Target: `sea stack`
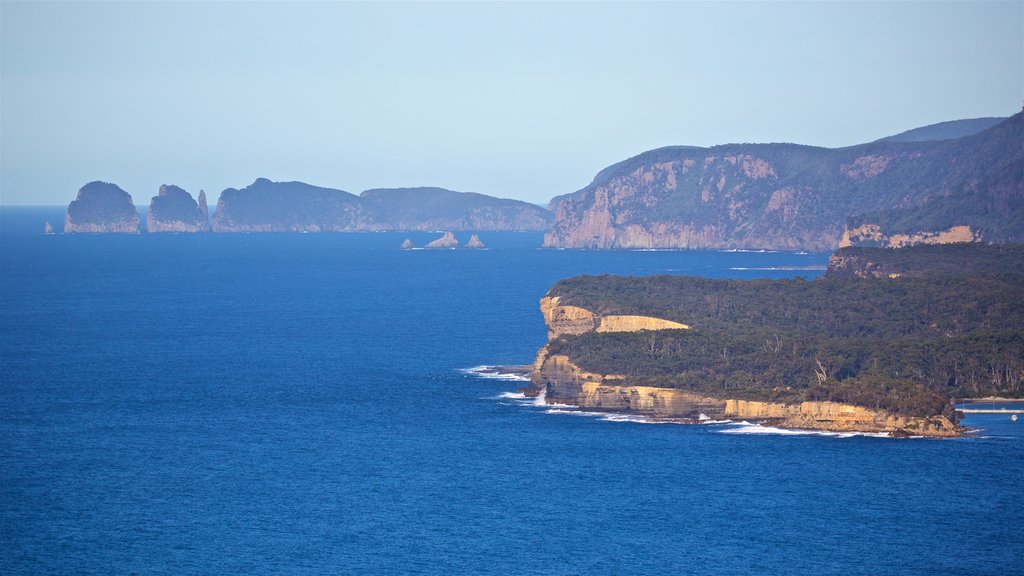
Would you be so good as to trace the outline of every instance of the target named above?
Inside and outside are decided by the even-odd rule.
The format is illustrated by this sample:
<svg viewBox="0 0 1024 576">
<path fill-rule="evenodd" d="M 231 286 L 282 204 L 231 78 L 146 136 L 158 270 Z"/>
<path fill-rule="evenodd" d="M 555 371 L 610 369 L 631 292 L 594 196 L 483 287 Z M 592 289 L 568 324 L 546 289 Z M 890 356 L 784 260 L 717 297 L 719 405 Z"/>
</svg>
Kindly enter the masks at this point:
<svg viewBox="0 0 1024 576">
<path fill-rule="evenodd" d="M 49 221 L 46 221 L 44 227 L 44 234 L 53 234 L 54 232 L 52 226 Z"/>
<path fill-rule="evenodd" d="M 79 189 L 77 198 L 70 203 L 67 211 L 64 229 L 65 233 L 139 233 L 140 218 L 130 195 L 115 184 L 98 181 L 93 181 Z"/>
<path fill-rule="evenodd" d="M 165 233 L 169 232 L 190 233 L 210 231 L 209 223 L 202 208 L 205 203 L 205 195 L 200 196 L 204 202 L 198 204 L 187 191 L 173 185 L 161 185 L 158 195 L 152 198 L 147 217 L 147 230 L 151 233 Z"/>
<path fill-rule="evenodd" d="M 208 205 L 207 198 L 205 194 L 205 191 L 201 189 L 198 198 L 198 206 L 205 220 L 209 223 L 209 218 Z"/>
<path fill-rule="evenodd" d="M 453 249 L 458 246 L 458 242 L 451 231 L 447 231 L 439 238 L 427 244 L 424 248 L 431 249 Z"/>
<path fill-rule="evenodd" d="M 401 249 L 406 250 L 412 249 L 415 247 L 411 240 L 412 239 L 405 239 L 400 246 Z"/>
<path fill-rule="evenodd" d="M 472 234 L 470 239 L 465 246 L 466 249 L 486 249 L 486 245 L 481 241 L 477 234 Z"/>
</svg>

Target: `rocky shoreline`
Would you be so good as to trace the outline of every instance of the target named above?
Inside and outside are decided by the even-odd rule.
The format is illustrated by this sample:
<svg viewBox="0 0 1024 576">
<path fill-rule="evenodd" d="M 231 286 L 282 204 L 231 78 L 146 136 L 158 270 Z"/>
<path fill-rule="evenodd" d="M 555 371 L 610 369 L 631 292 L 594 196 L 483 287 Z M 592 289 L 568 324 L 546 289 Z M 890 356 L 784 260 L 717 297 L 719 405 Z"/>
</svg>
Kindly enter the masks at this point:
<svg viewBox="0 0 1024 576">
<path fill-rule="evenodd" d="M 913 417 L 836 402 L 783 403 L 714 396 L 670 388 L 628 385 L 623 375 L 590 373 L 583 370 L 564 355 L 550 354 L 547 345 L 541 349 L 529 370 L 530 384 L 518 391 L 533 398 L 543 395 L 545 403 L 574 406 L 580 410 L 642 415 L 682 423 L 699 423 L 709 420 L 747 420 L 781 428 L 838 432 L 885 433 L 895 437 L 931 437 L 946 438 L 961 436 L 966 430 L 945 416 Z M 688 326 L 653 317 L 631 316 L 626 323 L 620 317 L 604 316 L 579 307 L 560 305 L 557 298 L 544 297 L 539 304 L 548 328 L 549 341 L 565 334 L 581 334 L 585 332 L 634 332 L 642 330 L 688 330 Z M 525 367 L 520 367 L 521 373 L 526 375 Z"/>
</svg>

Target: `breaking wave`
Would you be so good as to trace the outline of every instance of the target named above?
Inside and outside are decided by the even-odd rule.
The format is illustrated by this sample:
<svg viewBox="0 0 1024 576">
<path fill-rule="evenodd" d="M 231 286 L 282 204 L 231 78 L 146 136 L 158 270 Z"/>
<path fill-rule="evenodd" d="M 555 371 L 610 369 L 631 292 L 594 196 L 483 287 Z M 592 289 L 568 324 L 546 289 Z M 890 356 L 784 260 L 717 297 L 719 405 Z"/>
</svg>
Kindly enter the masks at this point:
<svg viewBox="0 0 1024 576">
<path fill-rule="evenodd" d="M 722 428 L 719 432 L 725 434 L 768 435 L 788 435 L 792 436 L 803 435 L 821 436 L 839 438 L 848 438 L 858 436 L 884 438 L 892 438 L 888 433 L 856 432 L 840 432 L 819 430 L 797 429 L 788 429 L 769 426 L 743 421 L 733 422 L 729 425 Z"/>
<path fill-rule="evenodd" d="M 462 373 L 480 378 L 509 381 L 526 382 L 530 381 L 530 377 L 519 373 L 505 372 L 500 372 L 500 366 L 481 365 L 476 367 L 461 369 L 458 371 Z"/>
</svg>

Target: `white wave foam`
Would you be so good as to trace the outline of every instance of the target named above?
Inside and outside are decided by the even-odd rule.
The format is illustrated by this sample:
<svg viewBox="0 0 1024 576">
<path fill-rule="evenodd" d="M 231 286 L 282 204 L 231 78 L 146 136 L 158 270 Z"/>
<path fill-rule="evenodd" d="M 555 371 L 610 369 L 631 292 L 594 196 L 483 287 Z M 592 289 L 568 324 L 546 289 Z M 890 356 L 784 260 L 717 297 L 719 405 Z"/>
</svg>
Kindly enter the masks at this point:
<svg viewBox="0 0 1024 576">
<path fill-rule="evenodd" d="M 616 413 L 605 413 L 601 419 L 602 421 L 615 422 L 628 422 L 644 424 L 656 424 L 677 423 L 669 420 L 656 420 L 645 416 Z"/>
<path fill-rule="evenodd" d="M 483 379 L 487 379 L 509 381 L 527 382 L 531 379 L 523 374 L 513 373 L 508 373 L 496 372 L 497 366 L 482 365 L 470 368 L 458 369 L 461 373 Z"/>
<path fill-rule="evenodd" d="M 730 426 L 719 430 L 720 433 L 729 434 L 770 435 L 810 435 L 840 438 L 848 438 L 857 436 L 887 438 L 891 438 L 890 434 L 884 433 L 858 432 L 839 432 L 819 430 L 797 429 L 787 429 L 751 423 L 746 421 L 735 422 Z"/>
<path fill-rule="evenodd" d="M 526 395 L 520 392 L 504 392 L 492 398 L 494 399 L 502 399 L 525 400 L 529 398 Z"/>
</svg>

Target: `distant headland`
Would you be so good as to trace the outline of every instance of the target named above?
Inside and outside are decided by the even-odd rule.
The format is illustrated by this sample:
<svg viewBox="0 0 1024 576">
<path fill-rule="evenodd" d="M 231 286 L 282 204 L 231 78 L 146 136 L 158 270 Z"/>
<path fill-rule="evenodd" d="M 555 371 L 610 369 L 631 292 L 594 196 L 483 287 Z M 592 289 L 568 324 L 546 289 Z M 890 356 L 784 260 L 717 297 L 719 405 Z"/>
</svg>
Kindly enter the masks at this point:
<svg viewBox="0 0 1024 576">
<path fill-rule="evenodd" d="M 1008 118 L 984 118 L 946 122 L 837 150 L 790 144 L 730 144 L 712 147 L 672 146 L 646 152 L 601 170 L 586 188 L 553 198 L 546 208 L 520 201 L 440 188 L 369 189 L 359 194 L 297 182 L 275 182 L 260 177 L 244 188 L 223 190 L 210 219 L 203 191 L 197 203 L 187 191 L 166 184 L 152 200 L 146 227 L 152 232 L 315 232 L 477 230 L 500 231 L 545 231 L 544 247 L 587 249 L 767 249 L 830 251 L 844 245 L 889 247 L 971 241 L 1024 243 L 1024 115 L 1023 111 Z M 138 232 L 130 196 L 112 183 L 92 182 L 83 187 L 69 209 L 64 232 Z"/>
</svg>

